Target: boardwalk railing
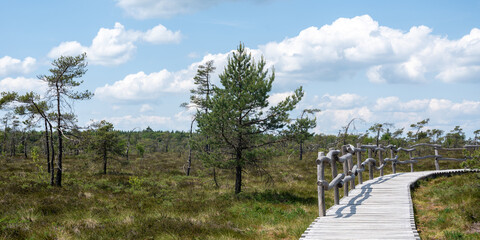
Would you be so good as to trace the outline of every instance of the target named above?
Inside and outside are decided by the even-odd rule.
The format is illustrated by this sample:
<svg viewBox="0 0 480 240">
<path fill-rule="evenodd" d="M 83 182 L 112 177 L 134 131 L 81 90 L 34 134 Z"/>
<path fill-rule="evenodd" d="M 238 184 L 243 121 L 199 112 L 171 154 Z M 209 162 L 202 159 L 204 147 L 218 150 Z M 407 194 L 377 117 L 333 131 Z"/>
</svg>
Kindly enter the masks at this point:
<svg viewBox="0 0 480 240">
<path fill-rule="evenodd" d="M 333 189 L 334 193 L 334 204 L 338 205 L 340 200 L 339 195 L 339 188 L 344 188 L 344 196 L 348 196 L 349 189 L 355 189 L 355 177 L 357 177 L 359 184 L 363 183 L 362 173 L 368 166 L 369 179 L 374 179 L 374 171 L 380 171 L 380 176 L 384 176 L 384 169 L 387 163 L 391 163 L 393 173 L 396 173 L 396 168 L 397 164 L 410 164 L 410 171 L 414 172 L 414 164 L 423 159 L 433 158 L 435 162 L 435 166 L 436 170 L 440 170 L 439 161 L 455 161 L 460 162 L 465 161 L 470 157 L 458 158 L 452 158 L 444 157 L 439 154 L 439 150 L 448 151 L 463 151 L 467 149 L 475 149 L 480 147 L 479 145 L 466 145 L 460 148 L 444 148 L 440 145 L 421 143 L 405 148 L 390 145 L 386 146 L 366 145 L 357 144 L 356 147 L 352 145 L 344 145 L 341 150 L 330 149 L 326 156 L 324 152 L 318 152 L 317 165 L 317 177 L 318 193 L 319 215 L 324 217 L 326 213 L 325 202 L 325 191 Z M 414 157 L 413 154 L 419 147 L 430 147 L 434 149 L 434 155 L 418 156 Z M 330 163 L 332 175 L 332 179 L 329 183 L 325 178 L 325 164 Z M 405 160 L 399 160 L 399 154 L 401 151 L 408 153 L 409 158 Z M 337 166 L 337 162 L 343 163 L 343 173 L 338 173 Z M 367 158 L 362 161 L 362 154 L 367 152 Z M 384 158 L 384 153 L 386 156 L 387 150 L 390 154 L 390 158 Z M 354 156 L 356 157 L 356 165 L 353 164 Z M 373 158 L 374 152 L 378 159 Z"/>
</svg>

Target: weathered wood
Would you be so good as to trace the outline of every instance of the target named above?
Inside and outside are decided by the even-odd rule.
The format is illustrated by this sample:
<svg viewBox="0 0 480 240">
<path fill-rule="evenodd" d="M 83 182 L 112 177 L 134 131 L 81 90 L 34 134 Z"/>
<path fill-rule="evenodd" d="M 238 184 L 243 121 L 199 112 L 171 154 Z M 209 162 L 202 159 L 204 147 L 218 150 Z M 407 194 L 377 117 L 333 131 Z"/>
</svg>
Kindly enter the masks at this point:
<svg viewBox="0 0 480 240">
<path fill-rule="evenodd" d="M 437 150 L 435 155 L 429 155 L 418 157 L 414 157 L 410 159 L 412 160 L 420 160 L 430 158 L 439 158 L 443 156 L 437 154 Z"/>
<path fill-rule="evenodd" d="M 441 148 L 442 146 L 437 144 L 421 143 L 417 144 L 414 145 L 408 147 L 410 148 L 414 148 L 420 146 L 425 146 L 437 148 Z"/>
<path fill-rule="evenodd" d="M 372 180 L 373 178 L 373 172 L 374 162 L 370 162 L 369 165 L 369 180 Z M 369 147 L 368 152 L 368 158 L 372 158 L 372 151 Z"/>
<path fill-rule="evenodd" d="M 345 158 L 343 162 L 343 171 L 345 176 L 349 175 L 348 174 L 349 167 L 348 166 L 348 156 L 344 154 L 346 154 L 346 146 L 343 146 L 342 149 L 342 157 L 346 157 Z M 344 191 L 344 196 L 348 196 L 349 187 L 349 183 L 347 182 L 345 182 L 343 187 Z M 351 158 L 351 154 L 349 153 L 347 154 L 350 154 L 350 158 Z"/>
<path fill-rule="evenodd" d="M 325 216 L 319 217 L 309 226 L 300 239 L 419 239 L 419 235 L 416 229 L 414 218 L 413 206 L 410 191 L 412 185 L 420 179 L 439 174 L 448 174 L 471 171 L 461 169 L 459 170 L 429 171 L 422 172 L 404 173 L 392 174 L 366 181 L 362 184 L 357 185 L 356 189 L 350 191 L 348 197 L 343 197 L 338 204 L 333 206 L 327 210 Z"/>
<path fill-rule="evenodd" d="M 396 162 L 397 160 L 393 161 L 392 162 L 392 171 L 395 175 L 396 171 Z M 394 156 L 394 152 L 393 148 L 390 148 L 390 156 L 393 160 Z"/>
<path fill-rule="evenodd" d="M 453 161 L 458 161 L 460 162 L 465 161 L 468 159 L 466 158 L 461 159 L 453 158 L 446 158 L 440 157 L 442 158 L 438 158 L 438 160 L 442 160 Z"/>
<path fill-rule="evenodd" d="M 383 159 L 383 154 L 384 149 L 383 148 L 383 145 L 380 144 L 379 147 L 379 149 L 382 149 L 383 149 L 383 150 L 383 151 L 380 151 L 379 152 L 379 164 L 382 166 L 384 164 Z M 383 167 L 381 167 L 380 170 L 380 176 L 383 176 L 384 174 Z"/>
<path fill-rule="evenodd" d="M 358 166 L 353 164 L 353 154 L 352 157 L 349 158 L 348 165 L 349 163 L 348 168 L 350 173 L 353 174 L 352 180 L 350 182 L 350 187 L 351 189 L 355 189 L 355 184 L 356 186 L 355 179 L 355 178 L 357 171 Z"/>
<path fill-rule="evenodd" d="M 357 152 L 356 151 L 357 159 L 357 165 L 360 169 L 361 167 L 361 151 Z M 359 184 L 362 184 L 363 182 L 363 178 L 362 173 L 361 171 L 358 175 L 358 180 Z M 359 143 L 357 143 L 357 148 L 361 148 L 361 144 Z"/>
<path fill-rule="evenodd" d="M 325 192 L 323 184 L 322 186 L 318 185 L 317 187 L 318 191 L 318 196 L 319 212 L 319 216 L 325 216 L 326 211 L 325 206 Z M 324 161 L 320 161 L 319 165 L 317 162 L 317 181 L 323 181 L 324 179 L 324 166 L 325 162 Z M 326 156 L 325 155 L 324 152 L 319 152 L 318 155 L 318 159 L 319 159 Z"/>
<path fill-rule="evenodd" d="M 413 155 L 411 151 L 407 153 L 409 153 L 409 156 L 410 160 L 414 160 L 412 155 Z M 411 168 L 411 172 L 415 172 L 414 171 L 413 163 L 410 163 Z"/>
<path fill-rule="evenodd" d="M 435 152 L 435 156 L 436 154 L 435 159 L 435 167 L 437 171 L 440 170 L 439 162 L 438 161 L 439 157 L 438 150 L 436 147 L 434 150 Z"/>
<path fill-rule="evenodd" d="M 336 164 L 338 160 L 338 154 L 332 154 L 332 151 L 330 151 L 329 154 L 331 156 L 329 156 L 331 160 L 331 164 L 332 178 L 335 178 L 337 175 L 337 166 Z M 339 190 L 337 185 L 335 185 L 334 188 L 334 204 L 338 204 L 339 202 Z M 331 150 L 333 150 L 332 148 Z"/>
</svg>

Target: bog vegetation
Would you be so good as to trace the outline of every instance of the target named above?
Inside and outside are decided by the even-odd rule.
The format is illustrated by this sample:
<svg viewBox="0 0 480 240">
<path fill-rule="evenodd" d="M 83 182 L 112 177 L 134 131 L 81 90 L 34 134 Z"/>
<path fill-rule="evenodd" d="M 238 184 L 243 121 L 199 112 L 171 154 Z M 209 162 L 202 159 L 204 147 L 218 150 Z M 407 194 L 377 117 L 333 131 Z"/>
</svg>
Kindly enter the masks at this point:
<svg viewBox="0 0 480 240">
<path fill-rule="evenodd" d="M 304 95 L 301 86 L 292 95 L 276 105 L 269 105 L 268 98 L 275 76 L 273 70 L 266 70 L 264 60 L 255 62 L 241 43 L 220 76 L 222 86 L 212 85 L 211 76 L 216 70 L 211 61 L 199 67 L 190 103 L 183 104 L 183 107 L 194 107 L 198 110 L 192 120 L 189 132 L 157 131 L 150 128 L 125 131 L 116 130 L 112 123 L 102 121 L 81 127 L 76 124 L 76 115 L 71 106 L 72 101 L 90 99 L 92 93 L 74 91 L 82 82 L 81 78 L 86 72 L 86 56 L 62 57 L 54 61 L 50 74 L 38 76 L 49 86 L 47 93 L 28 93 L 2 92 L 0 107 L 3 111 L 0 134 L 0 238 L 7 239 L 201 239 L 297 239 L 317 215 L 315 158 L 317 152 L 348 143 L 378 144 L 404 146 L 420 142 L 437 143 L 451 148 L 478 142 L 479 130 L 475 131 L 475 138 L 466 139 L 464 131 L 458 125 L 447 133 L 437 129 L 427 129 L 429 118 L 413 124 L 409 129 L 396 129 L 392 123 L 376 123 L 365 133 L 351 134 L 355 118 L 335 135 L 312 134 L 310 130 L 316 126 L 315 114 L 320 109 L 303 109 L 298 117 L 289 115 Z M 419 162 L 417 170 L 434 170 L 432 162 Z M 479 167 L 478 156 L 463 164 L 467 167 Z M 447 163 L 446 168 L 459 168 L 459 163 Z M 327 196 L 327 207 L 333 203 L 332 196 Z"/>
</svg>

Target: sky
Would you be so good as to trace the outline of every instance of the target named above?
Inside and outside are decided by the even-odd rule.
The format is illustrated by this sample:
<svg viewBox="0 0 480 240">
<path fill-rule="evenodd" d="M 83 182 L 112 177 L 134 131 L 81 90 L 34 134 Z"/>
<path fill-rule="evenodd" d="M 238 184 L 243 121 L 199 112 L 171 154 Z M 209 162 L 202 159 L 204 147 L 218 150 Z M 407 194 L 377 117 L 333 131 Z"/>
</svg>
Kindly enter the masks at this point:
<svg viewBox="0 0 480 240">
<path fill-rule="evenodd" d="M 262 0 L 82 0 L 16 1 L 0 0 L 0 91 L 35 91 L 42 94 L 47 87 L 36 76 L 49 73 L 52 61 L 60 56 L 87 53 L 88 70 L 79 91 L 87 89 L 96 94 L 91 100 L 75 102 L 74 109 L 80 126 L 85 126 L 94 121 L 107 120 L 120 130 L 144 129 L 148 126 L 155 130 L 188 130 L 195 109 L 181 109 L 180 104 L 188 101 L 197 67 L 211 59 L 215 64 L 214 83 L 219 85 L 218 75 L 222 73 L 229 55 L 243 42 L 256 61 L 263 56 L 270 70 L 274 68 L 276 77 L 270 97 L 271 104 L 277 103 L 302 85 L 306 95 L 290 116 L 296 119 L 305 108 L 318 108 L 316 133 L 335 134 L 353 118 L 358 118 L 352 133 L 362 133 L 375 123 L 393 123 L 395 129 L 404 127 L 406 131 L 411 130 L 410 124 L 429 118 L 428 129 L 438 128 L 448 132 L 458 125 L 471 137 L 480 125 L 480 1 L 409 1 Z"/>
</svg>

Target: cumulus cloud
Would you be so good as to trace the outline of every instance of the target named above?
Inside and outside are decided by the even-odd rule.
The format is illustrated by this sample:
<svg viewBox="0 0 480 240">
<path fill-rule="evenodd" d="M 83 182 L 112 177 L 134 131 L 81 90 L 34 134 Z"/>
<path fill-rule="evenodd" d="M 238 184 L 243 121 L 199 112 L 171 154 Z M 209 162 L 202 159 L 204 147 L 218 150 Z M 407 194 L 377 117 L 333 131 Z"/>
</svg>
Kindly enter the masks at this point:
<svg viewBox="0 0 480 240">
<path fill-rule="evenodd" d="M 364 104 L 366 100 L 366 97 L 363 97 L 356 94 L 345 93 L 337 96 L 333 95 L 325 94 L 325 95 L 321 97 L 319 107 L 322 108 L 326 108 L 331 109 L 329 108 L 342 109 L 346 109 L 360 106 Z"/>
<path fill-rule="evenodd" d="M 352 18 L 339 18 L 331 24 L 320 27 L 310 27 L 300 32 L 298 36 L 287 38 L 280 42 L 271 42 L 261 46 L 259 48 L 268 61 L 272 61 L 278 71 L 278 76 L 284 79 L 331 81 L 351 77 L 364 72 L 369 80 L 376 83 L 423 82 L 437 80 L 445 82 L 465 82 L 480 81 L 480 29 L 475 28 L 468 34 L 457 40 L 451 40 L 445 37 L 432 34 L 432 29 L 425 26 L 413 26 L 407 32 L 380 25 L 369 16 L 365 15 Z"/>
<path fill-rule="evenodd" d="M 52 58 L 56 58 L 62 55 L 77 55 L 84 52 L 87 53 L 89 63 L 100 65 L 116 65 L 124 63 L 130 59 L 136 51 L 136 47 L 135 43 L 139 41 L 143 41 L 155 44 L 178 43 L 181 39 L 181 35 L 180 31 L 173 32 L 160 24 L 145 32 L 132 30 L 126 30 L 124 26 L 117 22 L 112 29 L 105 28 L 101 28 L 93 40 L 90 46 L 84 46 L 75 41 L 62 42 L 59 46 L 55 47 L 49 52 L 48 56 Z"/>
<path fill-rule="evenodd" d="M 5 56 L 1 58 L 0 59 L 0 76 L 4 76 L 12 74 L 27 74 L 31 72 L 34 68 L 36 64 L 36 59 L 35 59 L 31 57 L 27 57 L 22 61 L 23 60 L 13 58 L 9 56 Z"/>
<path fill-rule="evenodd" d="M 287 98 L 288 97 L 294 95 L 294 92 L 292 91 L 288 91 L 290 92 L 276 93 L 275 93 L 269 96 L 268 101 L 271 107 L 276 105 Z"/>
<path fill-rule="evenodd" d="M 153 106 L 152 108 L 149 104 L 142 104 L 142 105 L 139 111 L 142 112 L 148 112 L 153 110 Z"/>
<path fill-rule="evenodd" d="M 8 77 L 1 80 L 0 81 L 0 89 L 2 89 L 2 91 L 11 91 L 20 92 L 37 91 L 40 89 L 46 90 L 47 86 L 44 82 L 38 79 L 34 78 L 28 78 L 22 77 L 12 78 Z"/>
<path fill-rule="evenodd" d="M 478 128 L 478 123 L 480 120 L 480 101 L 464 100 L 460 102 L 455 102 L 451 100 L 434 98 L 430 99 L 414 99 L 403 102 L 398 96 L 388 96 L 390 97 L 377 98 L 374 102 L 364 101 L 359 105 L 345 105 L 349 107 L 340 108 L 337 106 L 321 103 L 317 105 L 322 108 L 322 112 L 316 114 L 318 122 L 317 132 L 335 134 L 353 118 L 359 118 L 365 121 L 358 126 L 360 132 L 364 132 L 367 128 L 375 123 L 382 122 L 394 122 L 397 128 L 405 127 L 408 131 L 410 124 L 411 124 L 427 118 L 431 119 L 428 127 L 433 128 L 439 128 L 445 130 L 450 130 L 456 125 L 460 125 L 464 127 L 466 131 L 472 132 Z M 342 95 L 335 96 L 327 95 L 332 99 L 341 99 Z M 366 99 L 368 98 L 359 96 L 357 98 Z"/>
<path fill-rule="evenodd" d="M 228 61 L 228 57 L 232 54 L 233 50 L 227 53 L 213 54 L 208 54 L 203 57 L 201 61 L 195 62 L 186 68 L 175 72 L 170 71 L 163 69 L 158 72 L 153 72 L 148 74 L 142 71 L 128 75 L 121 80 L 116 81 L 112 84 L 107 84 L 95 90 L 95 95 L 101 98 L 112 100 L 139 100 L 154 99 L 165 93 L 186 93 L 195 87 L 193 78 L 196 74 L 199 65 L 205 64 L 208 61 L 213 60 L 216 70 L 212 75 L 213 84 L 219 85 L 219 80 L 218 75 L 221 74 Z M 251 54 L 255 61 L 259 60 L 262 54 L 258 49 L 247 49 Z M 266 68 L 270 68 L 273 66 L 267 62 Z"/>
<path fill-rule="evenodd" d="M 113 101 L 118 100 L 141 100 L 154 99 L 165 93 L 185 93 L 194 88 L 193 77 L 195 76 L 198 66 L 210 60 L 214 60 L 215 65 L 217 69 L 222 69 L 226 64 L 229 53 L 224 54 L 218 54 L 214 55 L 210 54 L 206 55 L 201 61 L 191 64 L 188 68 L 175 72 L 171 72 L 165 69 L 160 71 L 147 74 L 142 71 L 134 74 L 127 75 L 124 79 L 117 81 L 111 85 L 108 84 L 95 90 L 95 95 L 104 99 L 108 99 Z M 213 80 L 218 83 L 217 73 L 215 73 Z"/>
</svg>

